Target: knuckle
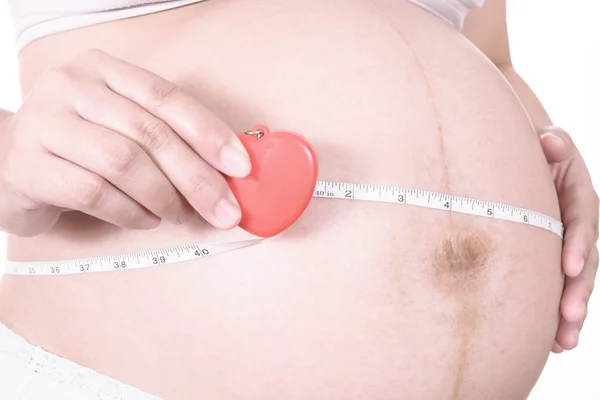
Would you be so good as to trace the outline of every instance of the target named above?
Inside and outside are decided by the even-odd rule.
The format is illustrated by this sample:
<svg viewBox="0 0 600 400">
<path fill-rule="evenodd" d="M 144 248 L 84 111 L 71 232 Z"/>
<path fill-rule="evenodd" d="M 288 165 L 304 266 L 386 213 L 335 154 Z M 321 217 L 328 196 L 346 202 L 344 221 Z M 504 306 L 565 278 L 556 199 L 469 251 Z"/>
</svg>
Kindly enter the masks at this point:
<svg viewBox="0 0 600 400">
<path fill-rule="evenodd" d="M 93 58 L 98 58 L 96 59 L 104 58 L 108 56 L 107 52 L 98 48 L 90 48 L 80 53 L 80 55 L 86 58 L 86 59 Z"/>
<path fill-rule="evenodd" d="M 10 172 L 15 169 L 6 169 L 4 172 L 3 170 L 0 179 L 2 184 L 1 186 L 15 190 L 23 190 L 24 186 L 28 186 L 24 181 L 23 177 L 18 177 L 18 175 Z M 5 189 L 4 187 L 1 189 Z"/>
<path fill-rule="evenodd" d="M 120 225 L 126 227 L 135 227 L 139 225 L 144 218 L 143 212 L 141 210 L 136 204 L 129 205 L 131 206 L 124 207 L 123 212 L 120 218 Z"/>
<path fill-rule="evenodd" d="M 44 82 L 50 85 L 54 90 L 58 89 L 64 91 L 66 88 L 73 87 L 75 83 L 81 81 L 83 76 L 89 75 L 90 70 L 96 69 L 104 63 L 109 54 L 99 49 L 89 49 L 79 53 L 65 63 L 46 72 Z"/>
<path fill-rule="evenodd" d="M 0 167 L 0 179 L 8 184 L 13 185 L 19 180 L 19 174 L 15 173 L 20 170 L 20 163 L 21 157 L 15 156 L 11 151 L 5 159 L 1 169 Z"/>
<path fill-rule="evenodd" d="M 108 168 L 112 173 L 121 174 L 125 173 L 129 171 L 133 168 L 137 161 L 139 157 L 139 152 L 134 144 L 130 145 L 122 146 L 116 149 L 111 150 L 106 157 L 106 161 Z"/>
<path fill-rule="evenodd" d="M 226 146 L 230 143 L 231 137 L 229 132 L 223 129 L 215 129 L 207 128 L 200 123 L 193 127 L 196 131 L 204 133 L 202 140 L 214 150 L 219 150 Z"/>
<path fill-rule="evenodd" d="M 74 200 L 79 207 L 86 209 L 95 208 L 100 202 L 104 194 L 106 184 L 104 180 L 98 177 L 99 178 L 93 178 L 85 182 L 82 182 L 75 186 L 73 197 Z"/>
<path fill-rule="evenodd" d="M 23 114 L 15 114 L 15 118 L 11 122 L 9 129 L 12 135 L 13 145 L 15 146 L 27 143 L 28 145 L 26 148 L 31 148 L 31 139 L 29 136 L 40 132 L 39 131 L 40 121 L 49 121 L 49 116 L 46 111 L 35 107 L 30 107 L 28 104 L 23 106 L 25 108 Z"/>
<path fill-rule="evenodd" d="M 1 169 L 0 179 L 7 184 L 15 188 L 23 189 L 24 186 L 28 186 L 31 175 L 26 172 L 31 170 L 30 166 L 35 164 L 30 156 L 21 152 L 11 151 L 5 159 Z"/>
<path fill-rule="evenodd" d="M 90 48 L 78 53 L 72 60 L 72 64 L 87 65 L 92 65 L 96 66 L 100 63 L 104 61 L 109 55 L 108 53 L 104 51 L 97 48 Z"/>
<path fill-rule="evenodd" d="M 209 168 L 200 168 L 190 175 L 187 180 L 188 190 L 190 194 L 195 194 L 202 193 L 204 199 L 205 198 L 213 196 L 216 196 L 214 177 Z"/>
<path fill-rule="evenodd" d="M 78 74 L 75 68 L 69 65 L 65 65 L 55 68 L 46 74 L 45 78 L 45 82 L 53 88 L 63 91 L 73 86 L 78 79 Z"/>
<path fill-rule="evenodd" d="M 46 214 L 50 212 L 50 208 L 41 204 L 40 202 L 34 200 L 30 197 L 22 193 L 16 192 L 18 193 L 14 193 L 13 198 L 15 201 L 18 208 L 21 212 L 29 213 L 34 212 L 38 212 L 42 209 L 44 209 Z"/>
<path fill-rule="evenodd" d="M 161 191 L 161 199 L 160 203 L 157 207 L 156 212 L 159 215 L 167 215 L 173 213 L 179 206 L 180 201 L 179 200 L 179 195 L 174 189 L 170 188 L 167 190 Z"/>
<path fill-rule="evenodd" d="M 150 87 L 150 95 L 152 106 L 156 109 L 160 108 L 172 98 L 180 92 L 180 88 L 173 83 L 166 81 L 161 81 L 156 83 Z"/>
<path fill-rule="evenodd" d="M 141 141 L 146 149 L 151 152 L 157 152 L 164 148 L 169 142 L 172 137 L 172 132 L 169 126 L 165 123 L 157 119 L 149 119 L 144 121 L 140 127 Z"/>
</svg>

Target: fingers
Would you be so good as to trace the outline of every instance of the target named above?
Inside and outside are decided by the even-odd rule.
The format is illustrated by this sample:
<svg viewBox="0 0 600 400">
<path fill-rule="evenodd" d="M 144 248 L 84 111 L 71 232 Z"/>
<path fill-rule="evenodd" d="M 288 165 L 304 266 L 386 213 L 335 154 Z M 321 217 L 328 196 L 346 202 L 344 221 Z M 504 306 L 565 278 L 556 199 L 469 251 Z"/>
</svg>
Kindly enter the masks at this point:
<svg viewBox="0 0 600 400">
<path fill-rule="evenodd" d="M 555 342 L 553 346 L 552 351 L 553 352 L 558 354 L 563 352 L 564 350 L 559 344 Z"/>
<path fill-rule="evenodd" d="M 103 178 L 145 208 L 159 217 L 178 223 L 183 223 L 185 210 L 181 196 L 169 181 L 155 165 L 147 154 L 134 142 L 116 133 L 105 128 L 74 117 L 62 123 L 63 128 L 61 132 L 47 136 L 41 139 L 43 144 L 50 152 Z"/>
<path fill-rule="evenodd" d="M 563 206 L 563 219 L 566 230 L 565 231 L 562 261 L 564 271 L 567 276 L 574 277 L 581 273 L 588 257 L 595 248 L 598 237 L 598 203 L 597 196 L 592 187 L 588 187 L 575 183 L 565 188 L 560 188 L 559 193 L 559 197 Z"/>
<path fill-rule="evenodd" d="M 557 343 L 564 349 L 569 350 L 574 348 L 578 342 L 579 334 L 581 330 L 587 314 L 587 305 L 593 290 L 598 262 L 598 251 L 596 247 L 591 254 L 582 273 L 578 276 L 574 278 L 566 277 L 565 287 L 561 301 L 560 310 L 562 316 L 560 325 L 557 334 Z"/>
<path fill-rule="evenodd" d="M 7 191 L 2 191 L 0 197 L 0 229 L 5 232 L 21 237 L 31 237 L 47 231 L 53 227 L 59 219 L 61 215 L 61 210 L 55 207 L 43 205 L 16 193 Z"/>
<path fill-rule="evenodd" d="M 558 163 L 567 160 L 572 154 L 575 148 L 572 140 L 569 134 L 559 127 L 552 126 L 548 126 L 541 129 L 538 133 L 540 138 L 540 142 L 548 163 Z"/>
<path fill-rule="evenodd" d="M 585 267 L 581 274 L 574 278 L 566 277 L 565 287 L 561 303 L 561 312 L 564 318 L 570 322 L 582 322 L 585 314 L 586 307 L 594 287 L 596 273 L 598 262 L 598 251 L 596 247 L 588 259 Z"/>
<path fill-rule="evenodd" d="M 170 128 L 170 126 L 135 103 L 107 89 L 89 94 L 89 100 L 78 106 L 78 112 L 89 121 L 100 124 L 122 135 L 138 145 L 141 152 L 148 155 L 150 160 L 161 173 L 165 182 L 169 181 L 177 191 L 181 193 L 196 211 L 211 224 L 219 228 L 228 229 L 235 227 L 241 218 L 239 206 L 223 175 L 213 168 Z M 154 182 L 156 181 L 145 175 L 141 183 Z M 156 198 L 160 198 L 161 190 L 158 190 Z M 167 192 L 162 192 L 163 199 Z"/>
<path fill-rule="evenodd" d="M 76 165 L 52 155 L 48 154 L 38 158 L 39 163 L 36 169 L 39 173 L 30 177 L 30 181 L 19 181 L 20 185 L 19 189 L 32 200 L 57 207 L 78 210 L 102 220 L 124 228 L 141 229 L 150 229 L 158 226 L 161 220 L 101 177 Z"/>
<path fill-rule="evenodd" d="M 578 323 L 568 322 L 563 319 L 562 318 L 557 331 L 556 342 L 559 348 L 561 348 L 564 350 L 572 350 L 578 345 L 579 341 L 579 334 Z"/>
<path fill-rule="evenodd" d="M 102 51 L 89 51 L 45 75 L 20 112 L 10 135 L 10 152 L 13 156 L 14 171 L 36 171 L 28 175 L 14 174 L 16 183 L 5 179 L 8 186 L 37 204 L 32 208 L 54 224 L 58 212 L 63 209 L 80 211 L 122 227 L 155 227 L 163 217 L 177 223 L 190 217 L 194 208 L 210 223 L 219 228 L 232 228 L 240 221 L 241 211 L 222 173 L 242 178 L 250 172 L 249 157 L 237 135 L 199 102 L 176 86 L 150 72 L 119 60 Z M 64 94 L 51 104 L 46 100 L 59 90 Z M 1 200 L 13 207 L 15 202 L 5 196 Z M 20 206 L 14 206 L 17 211 L 25 210 Z"/>
<path fill-rule="evenodd" d="M 566 278 L 566 283 L 560 307 L 563 318 L 569 322 L 577 322 L 581 321 L 585 313 L 587 298 L 591 290 L 588 288 L 589 284 L 584 278 L 584 274 L 583 274 L 575 278 Z"/>
<path fill-rule="evenodd" d="M 104 77 L 109 88 L 120 95 L 127 98 L 136 103 L 167 124 L 196 152 L 211 166 L 228 175 L 236 177 L 244 177 L 248 175 L 251 167 L 247 152 L 234 132 L 223 122 L 203 106 L 198 100 L 186 93 L 178 86 L 148 71 L 119 60 L 111 58 L 107 60 Z"/>
<path fill-rule="evenodd" d="M 575 348 L 579 340 L 579 335 L 587 314 L 587 305 L 593 289 L 598 262 L 598 251 L 596 244 L 598 237 L 598 197 L 594 189 L 586 167 L 570 136 L 564 130 L 550 125 L 540 131 L 540 141 L 546 157 L 549 163 L 562 163 L 554 169 L 556 186 L 566 231 L 564 241 L 562 261 L 563 270 L 567 276 L 560 306 L 561 318 L 553 351 L 557 353 Z"/>
</svg>

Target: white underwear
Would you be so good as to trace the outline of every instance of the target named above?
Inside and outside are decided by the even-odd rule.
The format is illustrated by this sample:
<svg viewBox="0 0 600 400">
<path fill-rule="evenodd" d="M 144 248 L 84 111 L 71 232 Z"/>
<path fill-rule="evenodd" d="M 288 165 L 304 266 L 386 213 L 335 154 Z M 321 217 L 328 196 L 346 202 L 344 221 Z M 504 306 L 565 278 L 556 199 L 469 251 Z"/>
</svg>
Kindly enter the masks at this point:
<svg viewBox="0 0 600 400">
<path fill-rule="evenodd" d="M 24 339 L 0 323 L 0 400 L 161 400 L 160 398 L 143 392 L 137 389 L 58 356 L 49 353 L 39 347 L 30 344 Z"/>
</svg>

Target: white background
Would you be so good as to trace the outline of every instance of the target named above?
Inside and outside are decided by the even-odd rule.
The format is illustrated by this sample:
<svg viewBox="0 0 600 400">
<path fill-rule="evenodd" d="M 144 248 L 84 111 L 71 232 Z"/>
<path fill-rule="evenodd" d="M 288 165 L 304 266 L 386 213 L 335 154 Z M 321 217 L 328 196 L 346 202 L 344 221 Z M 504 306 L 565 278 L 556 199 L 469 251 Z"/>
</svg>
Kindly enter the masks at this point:
<svg viewBox="0 0 600 400">
<path fill-rule="evenodd" d="M 590 0 L 508 0 L 509 10 L 509 26 L 513 59 L 517 69 L 541 99 L 555 123 L 567 129 L 574 138 L 585 158 L 594 180 L 595 186 L 600 189 L 600 159 L 593 156 L 600 150 L 597 117 L 600 113 L 600 25 L 596 20 L 600 12 L 600 3 Z M 551 356 L 548 365 L 530 399 L 535 400 L 561 399 L 578 400 L 600 400 L 600 292 L 592 299 L 588 319 L 582 333 L 580 346 L 574 351 L 565 354 Z M 0 107 L 14 111 L 18 108 L 20 100 L 13 31 L 5 3 L 0 2 Z M 0 260 L 4 260 L 4 238 L 0 235 Z"/>
</svg>

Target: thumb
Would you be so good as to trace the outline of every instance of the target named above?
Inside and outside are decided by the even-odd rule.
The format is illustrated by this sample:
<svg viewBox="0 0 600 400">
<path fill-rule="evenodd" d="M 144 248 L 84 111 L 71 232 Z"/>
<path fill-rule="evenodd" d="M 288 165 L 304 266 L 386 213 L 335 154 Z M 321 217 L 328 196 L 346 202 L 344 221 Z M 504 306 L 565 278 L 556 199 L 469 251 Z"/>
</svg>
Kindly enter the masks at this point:
<svg viewBox="0 0 600 400">
<path fill-rule="evenodd" d="M 574 153 L 574 144 L 569 134 L 561 128 L 552 125 L 541 128 L 538 132 L 539 139 L 546 158 L 549 163 L 559 163 L 568 159 Z"/>
</svg>

